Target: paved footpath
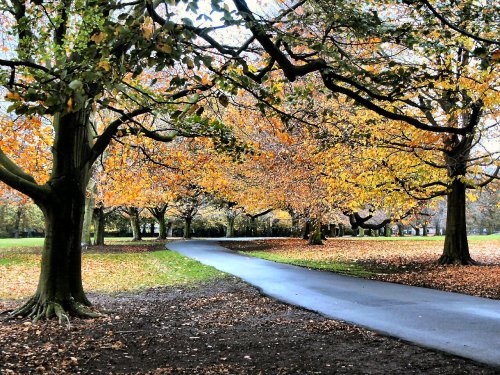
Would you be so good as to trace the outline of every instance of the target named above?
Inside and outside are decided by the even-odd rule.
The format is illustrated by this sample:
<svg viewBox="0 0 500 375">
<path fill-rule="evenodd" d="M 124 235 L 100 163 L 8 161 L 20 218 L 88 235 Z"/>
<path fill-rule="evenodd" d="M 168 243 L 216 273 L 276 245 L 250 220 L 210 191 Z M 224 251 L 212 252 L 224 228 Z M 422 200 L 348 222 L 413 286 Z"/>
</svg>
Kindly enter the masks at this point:
<svg viewBox="0 0 500 375">
<path fill-rule="evenodd" d="M 500 301 L 423 288 L 395 284 L 339 275 L 332 273 L 283 264 L 251 257 L 226 249 L 213 240 L 191 240 L 168 243 L 168 248 L 225 272 L 232 274 L 259 288 L 263 293 L 278 300 L 314 311 L 331 318 L 346 321 L 390 336 L 397 337 L 427 347 L 432 348 L 474 360 L 500 368 Z"/>
</svg>

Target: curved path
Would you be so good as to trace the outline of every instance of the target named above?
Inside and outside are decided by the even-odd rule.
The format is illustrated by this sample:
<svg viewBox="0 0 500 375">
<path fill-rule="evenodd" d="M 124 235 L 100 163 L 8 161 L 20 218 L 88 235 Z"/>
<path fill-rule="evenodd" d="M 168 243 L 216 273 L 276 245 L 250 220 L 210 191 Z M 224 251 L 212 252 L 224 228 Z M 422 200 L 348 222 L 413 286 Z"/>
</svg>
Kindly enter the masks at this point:
<svg viewBox="0 0 500 375">
<path fill-rule="evenodd" d="M 283 264 L 251 257 L 231 251 L 219 245 L 216 240 L 192 240 L 169 243 L 168 248 L 225 272 L 232 274 L 259 288 L 264 294 L 285 302 L 318 312 L 330 318 L 342 320 L 391 336 L 397 337 L 423 346 L 436 349 L 488 364 L 500 368 L 500 301 L 422 288 L 350 277 Z"/>
</svg>

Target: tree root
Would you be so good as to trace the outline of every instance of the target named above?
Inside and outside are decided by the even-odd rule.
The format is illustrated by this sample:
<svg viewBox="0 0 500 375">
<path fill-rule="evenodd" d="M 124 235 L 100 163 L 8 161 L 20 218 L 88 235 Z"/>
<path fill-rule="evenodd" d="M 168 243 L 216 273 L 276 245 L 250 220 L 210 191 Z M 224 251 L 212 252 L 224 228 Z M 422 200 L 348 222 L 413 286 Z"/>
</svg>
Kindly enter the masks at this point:
<svg viewBox="0 0 500 375">
<path fill-rule="evenodd" d="M 443 255 L 438 259 L 438 264 L 443 265 L 478 265 L 479 263 L 471 258 L 470 257 L 462 259 L 454 257 L 447 255 Z"/>
<path fill-rule="evenodd" d="M 24 317 L 31 318 L 35 322 L 46 319 L 47 320 L 56 317 L 61 325 L 64 321 L 70 328 L 70 316 L 73 316 L 83 318 L 96 318 L 105 316 L 103 314 L 93 311 L 86 306 L 85 301 L 91 304 L 85 299 L 84 303 L 77 302 L 72 298 L 63 302 L 45 301 L 41 301 L 39 297 L 35 295 L 23 305 L 16 309 L 7 313 L 6 319 L 12 319 L 18 317 Z"/>
</svg>

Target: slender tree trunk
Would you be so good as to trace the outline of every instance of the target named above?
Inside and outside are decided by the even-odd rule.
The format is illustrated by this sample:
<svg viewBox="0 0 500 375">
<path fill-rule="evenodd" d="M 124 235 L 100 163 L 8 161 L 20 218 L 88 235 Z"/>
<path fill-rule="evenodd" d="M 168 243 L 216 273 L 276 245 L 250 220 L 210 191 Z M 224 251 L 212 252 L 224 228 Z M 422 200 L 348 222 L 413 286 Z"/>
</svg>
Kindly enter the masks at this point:
<svg viewBox="0 0 500 375">
<path fill-rule="evenodd" d="M 234 229 L 235 221 L 235 217 L 231 215 L 226 215 L 226 237 L 229 238 L 233 238 L 235 235 Z"/>
<path fill-rule="evenodd" d="M 456 177 L 451 184 L 447 197 L 448 201 L 447 207 L 446 230 L 445 240 L 443 253 L 439 260 L 439 264 L 459 264 L 466 265 L 475 263 L 470 256 L 467 238 L 466 221 L 466 187 L 463 181 Z"/>
<path fill-rule="evenodd" d="M 142 239 L 139 216 L 137 208 L 133 207 L 129 211 L 130 218 L 129 218 L 132 231 L 133 235 L 133 241 L 141 241 Z"/>
<path fill-rule="evenodd" d="M 425 223 L 423 226 L 423 231 L 422 235 L 425 236 L 429 235 L 428 234 L 428 227 Z"/>
<path fill-rule="evenodd" d="M 311 228 L 311 219 L 307 218 L 306 219 L 304 225 L 302 238 L 305 240 L 307 240 L 310 238 Z"/>
<path fill-rule="evenodd" d="M 88 184 L 87 190 L 90 194 L 86 197 L 85 202 L 85 206 L 83 226 L 82 233 L 82 241 L 81 241 L 84 246 L 88 246 L 91 245 L 91 228 L 93 219 L 95 200 L 95 183 L 92 179 Z"/>
<path fill-rule="evenodd" d="M 192 237 L 191 232 L 192 218 L 190 217 L 185 217 L 184 220 L 184 230 L 183 237 L 186 239 L 188 239 Z"/>
<path fill-rule="evenodd" d="M 105 218 L 104 209 L 102 206 L 98 206 L 100 207 L 95 208 L 93 218 L 94 216 L 94 245 L 99 246 L 103 246 L 105 245 L 104 241 L 105 229 Z"/>
<path fill-rule="evenodd" d="M 398 235 L 399 237 L 403 237 L 404 235 L 404 227 L 402 223 L 398 223 L 397 225 L 398 229 Z"/>
<path fill-rule="evenodd" d="M 298 214 L 290 213 L 291 219 L 292 220 L 291 225 L 291 237 L 300 237 L 300 222 Z"/>
<path fill-rule="evenodd" d="M 389 224 L 388 224 L 384 226 L 384 236 L 387 237 L 391 237 L 391 229 Z"/>
<path fill-rule="evenodd" d="M 338 234 L 339 237 L 343 237 L 345 234 L 345 228 L 344 224 L 339 224 L 338 227 L 339 227 Z"/>
<path fill-rule="evenodd" d="M 14 227 L 14 238 L 19 238 L 21 229 L 20 227 L 21 225 L 21 219 L 23 211 L 23 206 L 20 204 L 19 204 L 16 211 Z"/>
<path fill-rule="evenodd" d="M 439 221 L 438 220 L 435 224 L 435 234 L 436 236 L 440 236 L 441 234 L 441 229 Z"/>
<path fill-rule="evenodd" d="M 173 237 L 173 222 L 169 221 L 167 224 L 167 236 L 168 238 Z"/>
<path fill-rule="evenodd" d="M 413 228 L 415 229 L 415 236 L 420 236 L 420 228 L 418 227 Z"/>
</svg>

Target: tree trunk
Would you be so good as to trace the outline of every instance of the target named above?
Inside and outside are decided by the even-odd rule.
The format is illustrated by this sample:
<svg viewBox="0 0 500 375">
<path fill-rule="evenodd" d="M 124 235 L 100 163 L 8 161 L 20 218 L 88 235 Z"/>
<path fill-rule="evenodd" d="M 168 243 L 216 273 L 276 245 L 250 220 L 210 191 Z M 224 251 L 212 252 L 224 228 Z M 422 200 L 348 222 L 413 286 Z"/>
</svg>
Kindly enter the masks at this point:
<svg viewBox="0 0 500 375">
<path fill-rule="evenodd" d="M 85 188 L 89 179 L 90 167 L 88 163 L 92 141 L 91 136 L 90 109 L 85 109 L 63 115 L 55 114 L 54 121 L 53 167 L 49 182 L 44 187 L 43 193 L 35 202 L 43 211 L 45 219 L 45 238 L 39 282 L 35 295 L 21 307 L 11 313 L 14 316 L 29 316 L 35 320 L 57 316 L 60 321 L 69 319 L 67 315 L 98 316 L 84 307 L 91 305 L 83 292 L 81 269 L 81 240 L 85 199 Z"/>
<path fill-rule="evenodd" d="M 186 239 L 188 239 L 192 237 L 191 232 L 192 218 L 190 217 L 185 217 L 184 220 L 184 230 L 183 237 Z"/>
<path fill-rule="evenodd" d="M 303 234 L 302 237 L 304 240 L 308 240 L 310 238 L 311 228 L 311 220 L 306 218 L 303 230 Z"/>
<path fill-rule="evenodd" d="M 293 213 L 290 213 L 291 219 L 292 220 L 291 227 L 291 237 L 297 238 L 295 237 L 300 237 L 300 223 L 299 216 Z"/>
<path fill-rule="evenodd" d="M 426 236 L 428 235 L 428 227 L 425 223 L 423 226 L 423 234 L 421 235 Z"/>
<path fill-rule="evenodd" d="M 23 207 L 20 203 L 17 208 L 16 213 L 14 227 L 14 238 L 18 238 L 20 237 L 21 225 L 21 219 L 23 211 Z"/>
<path fill-rule="evenodd" d="M 133 235 L 133 237 L 132 241 L 141 241 L 142 239 L 139 216 L 137 208 L 134 207 L 129 210 L 129 218 L 132 231 Z"/>
<path fill-rule="evenodd" d="M 413 228 L 415 229 L 415 236 L 420 236 L 420 228 L 418 227 Z"/>
<path fill-rule="evenodd" d="M 391 229 L 389 224 L 388 224 L 384 226 L 384 236 L 387 237 L 391 237 Z"/>
<path fill-rule="evenodd" d="M 165 217 L 164 215 L 159 215 L 158 217 L 154 216 L 157 221 L 159 225 L 159 234 L 158 239 L 160 239 L 162 240 L 167 238 L 167 231 Z"/>
<path fill-rule="evenodd" d="M 167 236 L 168 238 L 173 237 L 173 222 L 169 221 L 167 224 Z"/>
<path fill-rule="evenodd" d="M 322 238 L 322 230 L 321 222 L 318 220 L 314 220 L 312 224 L 313 228 L 313 231 L 310 236 L 309 241 L 309 245 L 323 245 Z"/>
<path fill-rule="evenodd" d="M 402 223 L 398 223 L 397 225 L 398 229 L 398 235 L 399 237 L 403 237 L 404 235 L 404 227 Z"/>
<path fill-rule="evenodd" d="M 226 218 L 227 225 L 226 226 L 226 237 L 229 238 L 233 238 L 235 235 L 234 231 L 235 217 L 233 217 L 229 215 L 227 215 Z"/>
<path fill-rule="evenodd" d="M 339 237 L 343 237 L 345 233 L 345 228 L 344 224 L 339 224 L 338 227 L 339 227 L 338 234 Z"/>
<path fill-rule="evenodd" d="M 440 236 L 441 234 L 441 229 L 439 221 L 438 220 L 435 224 L 435 236 Z"/>
<path fill-rule="evenodd" d="M 447 207 L 446 230 L 445 240 L 443 253 L 439 260 L 439 264 L 458 264 L 467 265 L 475 263 L 470 256 L 467 238 L 466 223 L 466 187 L 463 181 L 457 178 L 452 182 L 447 195 L 448 202 Z"/>
<path fill-rule="evenodd" d="M 105 223 L 105 219 L 104 208 L 100 206 L 94 209 L 94 245 L 99 246 L 104 246 Z"/>
<path fill-rule="evenodd" d="M 83 226 L 82 233 L 82 245 L 87 246 L 91 245 L 91 228 L 93 219 L 95 200 L 95 183 L 91 179 L 87 191 L 91 194 L 85 198 L 85 206 Z"/>
</svg>

